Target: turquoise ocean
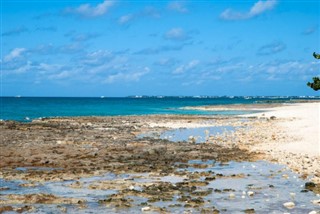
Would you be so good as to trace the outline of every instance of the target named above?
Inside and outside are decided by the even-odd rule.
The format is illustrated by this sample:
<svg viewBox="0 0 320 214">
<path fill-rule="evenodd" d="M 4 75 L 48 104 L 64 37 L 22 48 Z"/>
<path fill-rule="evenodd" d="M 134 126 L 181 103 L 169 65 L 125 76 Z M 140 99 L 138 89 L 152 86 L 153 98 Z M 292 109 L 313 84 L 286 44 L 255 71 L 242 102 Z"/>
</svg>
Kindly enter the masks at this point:
<svg viewBox="0 0 320 214">
<path fill-rule="evenodd" d="M 191 106 L 216 105 L 241 104 L 265 103 L 274 102 L 288 102 L 292 100 L 319 99 L 319 97 L 209 97 L 205 96 L 201 97 L 167 97 L 159 96 L 155 97 L 135 96 L 130 97 L 113 98 L 105 97 L 92 98 L 46 97 L 0 97 L 0 120 L 13 120 L 26 122 L 34 119 L 48 117 L 63 117 L 86 116 L 105 116 L 128 115 L 172 114 L 221 115 L 231 115 L 247 113 L 239 111 L 204 111 L 186 110 L 182 107 Z"/>
</svg>

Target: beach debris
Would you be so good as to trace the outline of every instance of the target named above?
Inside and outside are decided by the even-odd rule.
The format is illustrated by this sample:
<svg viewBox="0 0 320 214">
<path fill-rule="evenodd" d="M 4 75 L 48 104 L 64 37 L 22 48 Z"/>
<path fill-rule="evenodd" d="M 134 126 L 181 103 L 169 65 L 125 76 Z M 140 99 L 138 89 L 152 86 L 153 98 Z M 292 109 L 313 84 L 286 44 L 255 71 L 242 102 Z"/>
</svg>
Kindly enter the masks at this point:
<svg viewBox="0 0 320 214">
<path fill-rule="evenodd" d="M 289 209 L 293 209 L 295 207 L 295 203 L 293 202 L 287 202 L 283 204 L 283 206 Z"/>
</svg>

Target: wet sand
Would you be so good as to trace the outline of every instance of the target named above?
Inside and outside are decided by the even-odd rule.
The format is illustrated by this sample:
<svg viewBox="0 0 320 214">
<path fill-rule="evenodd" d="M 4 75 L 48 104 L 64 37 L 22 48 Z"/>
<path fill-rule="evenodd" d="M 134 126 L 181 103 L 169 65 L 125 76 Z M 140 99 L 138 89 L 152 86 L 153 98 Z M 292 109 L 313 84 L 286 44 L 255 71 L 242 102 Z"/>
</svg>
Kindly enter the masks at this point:
<svg viewBox="0 0 320 214">
<path fill-rule="evenodd" d="M 49 208 L 54 212 L 83 212 L 95 210 L 120 213 L 144 211 L 178 213 L 187 210 L 191 212 L 219 213 L 236 211 L 250 213 L 266 210 L 292 210 L 304 212 L 317 210 L 320 202 L 318 194 L 319 190 L 320 165 L 319 156 L 310 154 L 287 152 L 284 157 L 281 149 L 275 149 L 277 145 L 284 145 L 289 142 L 301 139 L 287 131 L 282 124 L 294 122 L 294 118 L 275 115 L 284 107 L 278 107 L 275 112 L 260 113 L 249 117 L 187 116 L 164 115 L 160 116 L 98 117 L 56 118 L 37 120 L 30 123 L 21 123 L 10 121 L 2 121 L 0 125 L 1 137 L 0 149 L 1 153 L 0 172 L 1 185 L 0 190 L 1 212 L 13 210 L 35 211 Z M 197 141 L 197 136 L 190 136 L 185 139 L 176 138 L 173 143 L 171 136 L 176 134 L 175 129 L 189 133 L 187 128 L 201 128 L 202 141 Z M 231 188 L 223 187 L 223 182 L 229 179 L 234 180 L 240 186 Z M 277 199 L 266 195 L 279 191 L 278 195 L 287 187 L 289 192 Z M 69 194 L 55 190 L 48 191 L 48 186 L 68 189 Z M 234 127 L 223 131 L 215 132 L 209 127 Z M 236 208 L 231 206 L 232 200 L 236 200 L 244 206 Z M 285 166 L 268 164 L 259 160 L 265 160 L 285 164 Z M 255 184 L 256 179 L 261 179 L 261 183 Z M 251 199 L 258 200 L 254 204 Z M 270 148 L 265 145 L 275 145 Z M 259 110 L 266 110 L 260 106 Z M 298 200 L 301 193 L 302 200 Z M 165 132 L 169 135 L 160 135 Z M 83 195 L 76 191 L 82 191 Z"/>
</svg>

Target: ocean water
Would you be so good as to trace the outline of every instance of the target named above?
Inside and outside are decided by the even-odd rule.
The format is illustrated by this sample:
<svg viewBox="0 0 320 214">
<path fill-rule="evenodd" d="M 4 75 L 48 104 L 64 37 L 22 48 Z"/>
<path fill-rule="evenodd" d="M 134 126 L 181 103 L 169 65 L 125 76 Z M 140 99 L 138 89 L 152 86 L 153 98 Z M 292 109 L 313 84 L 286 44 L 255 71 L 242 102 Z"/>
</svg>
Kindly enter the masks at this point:
<svg viewBox="0 0 320 214">
<path fill-rule="evenodd" d="M 271 101 L 286 102 L 292 99 L 311 99 L 306 97 L 300 98 L 302 97 L 135 97 L 113 98 L 88 98 L 44 97 L 0 97 L 0 119 L 4 120 L 29 121 L 33 119 L 47 117 L 82 116 L 104 116 L 127 115 L 171 114 L 188 114 L 211 115 L 227 115 L 242 114 L 247 112 L 235 111 L 223 111 L 209 112 L 203 111 L 187 110 L 181 109 L 181 107 L 192 106 L 210 105 L 231 104 L 247 104 L 259 102 L 266 102 Z M 312 98 L 316 99 L 320 98 Z"/>
</svg>

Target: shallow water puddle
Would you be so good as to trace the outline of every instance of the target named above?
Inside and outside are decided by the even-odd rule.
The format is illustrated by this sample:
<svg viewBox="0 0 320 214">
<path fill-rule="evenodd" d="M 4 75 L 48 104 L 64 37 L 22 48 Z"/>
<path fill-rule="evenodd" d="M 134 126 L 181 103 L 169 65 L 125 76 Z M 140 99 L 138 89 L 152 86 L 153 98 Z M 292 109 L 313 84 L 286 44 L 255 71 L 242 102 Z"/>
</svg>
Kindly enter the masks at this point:
<svg viewBox="0 0 320 214">
<path fill-rule="evenodd" d="M 185 128 L 173 129 L 159 133 L 161 134 L 152 132 L 144 134 L 139 135 L 138 138 L 149 137 L 150 137 L 158 139 L 164 139 L 169 140 L 174 142 L 189 141 L 190 141 L 194 143 L 202 143 L 208 141 L 210 136 L 212 136 L 226 132 L 234 131 L 235 129 L 234 127 L 230 126 L 213 126 L 215 127 L 211 127 L 189 128 Z"/>
<path fill-rule="evenodd" d="M 257 212 L 280 213 L 288 212 L 291 213 L 307 213 L 313 210 L 320 210 L 320 206 L 311 202 L 320 198 L 319 194 L 318 196 L 312 192 L 305 192 L 304 187 L 305 181 L 298 178 L 298 175 L 290 171 L 286 170 L 283 166 L 262 161 L 252 163 L 248 162 L 237 163 L 239 162 L 232 162 L 222 165 L 216 164 L 215 166 L 204 169 L 198 169 L 191 167 L 185 169 L 194 172 L 212 171 L 219 177 L 217 174 L 221 174 L 225 177 L 211 181 L 207 186 L 207 188 L 211 188 L 218 193 L 207 196 L 206 199 L 211 200 L 215 206 L 221 209 L 226 209 L 233 212 L 239 212 L 248 209 L 253 209 Z M 295 207 L 289 211 L 290 210 L 282 205 L 287 202 L 295 202 Z M 232 175 L 241 175 L 245 175 L 238 177 Z M 201 162 L 204 164 L 210 164 L 207 162 Z M 199 164 L 201 161 L 197 161 Z"/>
<path fill-rule="evenodd" d="M 235 213 L 247 211 L 254 209 L 256 213 L 308 213 L 311 211 L 320 209 L 319 205 L 313 204 L 312 201 L 320 199 L 320 197 L 311 192 L 303 191 L 305 182 L 299 178 L 295 173 L 285 170 L 284 166 L 269 163 L 264 161 L 254 162 L 241 162 L 217 163 L 213 161 L 205 161 L 196 160 L 188 162 L 188 168 L 180 168 L 175 175 L 169 175 L 161 176 L 157 174 L 142 173 L 132 174 L 115 174 L 109 173 L 99 176 L 95 176 L 87 178 L 82 178 L 77 181 L 51 182 L 45 182 L 38 186 L 34 187 L 21 187 L 22 181 L 7 181 L 0 179 L 1 187 L 8 187 L 7 191 L 2 189 L 0 198 L 4 199 L 6 194 L 23 194 L 40 193 L 53 194 L 57 196 L 77 198 L 86 200 L 86 207 L 79 208 L 77 205 L 41 205 L 37 204 L 33 205 L 38 209 L 33 213 L 42 213 L 45 211 L 57 212 L 63 208 L 70 212 L 85 213 L 92 212 L 107 213 L 111 212 L 116 213 L 140 213 L 142 208 L 147 206 L 153 208 L 157 207 L 172 213 L 180 213 L 187 210 L 195 212 L 200 212 L 204 209 L 211 210 L 216 209 L 223 213 Z M 151 201 L 150 197 L 152 198 L 156 196 L 147 191 L 147 186 L 158 185 L 163 184 L 170 185 L 174 188 L 180 185 L 188 182 L 193 184 L 186 192 L 182 187 L 173 191 L 173 197 L 169 200 L 165 200 Z M 99 200 L 107 199 L 110 195 L 121 192 L 126 193 L 123 198 L 129 199 L 131 207 L 121 208 L 114 207 L 112 204 L 98 204 Z M 292 202 L 296 205 L 291 210 L 283 206 L 284 202 Z M 163 189 L 163 192 L 159 191 L 157 195 L 161 196 L 170 193 Z M 80 184 L 78 187 L 71 185 L 77 182 Z M 198 167 L 194 166 L 206 165 L 206 168 Z M 157 213 L 161 211 L 158 210 L 150 213 Z M 92 186 L 98 187 L 94 190 Z M 99 184 L 105 184 L 99 187 Z"/>
</svg>

